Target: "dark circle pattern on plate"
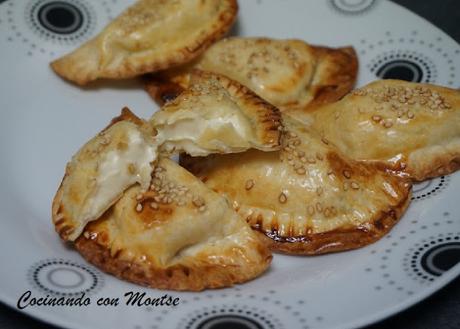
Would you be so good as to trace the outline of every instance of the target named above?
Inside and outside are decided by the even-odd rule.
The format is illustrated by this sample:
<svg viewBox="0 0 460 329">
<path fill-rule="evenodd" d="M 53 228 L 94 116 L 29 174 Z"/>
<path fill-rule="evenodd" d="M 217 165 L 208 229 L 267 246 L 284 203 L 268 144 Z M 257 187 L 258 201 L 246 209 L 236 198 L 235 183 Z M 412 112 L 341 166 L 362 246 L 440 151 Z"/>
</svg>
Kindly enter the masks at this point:
<svg viewBox="0 0 460 329">
<path fill-rule="evenodd" d="M 254 320 L 243 316 L 235 315 L 220 315 L 212 317 L 206 319 L 197 325 L 197 329 L 263 329 L 262 325 Z"/>
<path fill-rule="evenodd" d="M 79 29 L 80 29 L 83 23 L 83 15 L 79 8 L 70 3 L 57 1 L 53 2 L 47 3 L 38 9 L 38 20 L 42 26 L 52 32 L 60 34 L 68 34 L 73 33 Z"/>
<path fill-rule="evenodd" d="M 87 266 L 70 261 L 61 259 L 51 259 L 42 261 L 34 265 L 29 269 L 28 274 L 29 282 L 38 289 L 47 294 L 62 296 L 71 296 L 80 295 L 83 293 L 92 293 L 102 287 L 103 283 L 102 277 L 99 272 Z"/>
<path fill-rule="evenodd" d="M 221 306 L 215 305 L 211 308 L 206 307 L 201 310 L 198 310 L 188 315 L 186 321 L 180 327 L 186 329 L 277 329 L 282 327 L 282 325 L 278 320 L 274 318 L 272 314 L 268 314 L 264 311 L 243 305 L 234 305 L 230 306 L 222 305 Z"/>
<path fill-rule="evenodd" d="M 413 190 L 413 194 L 411 199 L 416 201 L 428 198 L 435 195 L 441 191 L 446 187 L 448 180 L 446 176 L 443 176 L 415 184 L 414 183 Z"/>
<path fill-rule="evenodd" d="M 82 42 L 84 38 L 90 34 L 94 27 L 95 23 L 95 12 L 87 2 L 83 0 L 37 0 L 30 2 L 26 9 L 26 19 L 30 28 L 43 38 L 57 42 L 72 43 Z"/>
<path fill-rule="evenodd" d="M 436 81 L 437 71 L 432 61 L 424 55 L 411 51 L 392 51 L 380 55 L 371 62 L 370 67 L 371 72 L 375 74 L 377 78 L 384 79 L 398 79 L 413 82 L 428 83 Z"/>
<path fill-rule="evenodd" d="M 406 256 L 405 262 L 409 264 L 405 265 L 413 274 L 414 272 L 416 278 L 428 281 L 433 281 L 437 278 L 460 262 L 460 233 L 454 234 L 450 233 L 446 235 L 441 234 L 437 237 L 432 237 L 429 239 L 415 245 Z"/>
<path fill-rule="evenodd" d="M 362 14 L 368 11 L 373 8 L 376 4 L 378 0 L 330 0 L 329 2 L 333 9 L 334 9 L 340 13 L 347 15 L 353 15 Z"/>
</svg>

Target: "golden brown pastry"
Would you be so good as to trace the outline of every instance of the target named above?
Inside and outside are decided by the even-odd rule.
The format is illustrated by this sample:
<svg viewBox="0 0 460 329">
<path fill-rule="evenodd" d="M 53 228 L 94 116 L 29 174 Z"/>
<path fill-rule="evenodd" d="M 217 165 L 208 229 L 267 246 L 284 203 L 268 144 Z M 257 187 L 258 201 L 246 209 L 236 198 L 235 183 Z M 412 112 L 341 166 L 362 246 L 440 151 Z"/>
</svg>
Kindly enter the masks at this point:
<svg viewBox="0 0 460 329">
<path fill-rule="evenodd" d="M 326 138 L 336 144 L 339 149 L 351 157 L 360 160 L 383 162 L 387 166 L 396 171 L 403 171 L 415 181 L 419 181 L 432 177 L 448 174 L 460 168 L 460 91 L 432 85 L 393 80 L 380 80 L 372 83 L 351 93 L 339 102 L 323 107 L 313 114 L 314 128 Z"/>
<path fill-rule="evenodd" d="M 276 108 L 259 97 L 242 85 L 223 76 L 215 74 L 196 71 L 191 75 L 190 87 L 174 100 L 164 105 L 161 111 L 155 112 L 149 122 L 158 132 L 157 138 L 163 141 L 162 149 L 170 152 L 175 151 L 183 151 L 191 155 L 202 156 L 214 153 L 234 153 L 253 148 L 265 151 L 279 150 L 282 124 L 280 112 Z"/>
<path fill-rule="evenodd" d="M 120 198 L 126 189 L 138 182 L 145 191 L 150 185 L 151 164 L 157 161 L 158 153 L 172 154 L 176 151 L 185 151 L 193 155 L 206 155 L 212 153 L 229 153 L 240 152 L 253 147 L 264 150 L 276 150 L 280 148 L 280 137 L 281 119 L 278 110 L 251 93 L 245 88 L 223 77 L 197 73 L 197 84 L 187 91 L 173 103 L 168 104 L 162 111 L 155 114 L 149 122 L 139 119 L 125 107 L 120 117 L 115 118 L 109 126 L 83 146 L 67 165 L 65 175 L 54 200 L 52 214 L 56 229 L 63 239 L 73 241 L 79 236 L 87 223 L 96 219 Z"/>
<path fill-rule="evenodd" d="M 301 123 L 284 115 L 284 124 L 287 131 L 283 137 L 283 149 L 278 152 L 263 152 L 252 150 L 236 155 L 212 155 L 205 158 L 182 156 L 182 164 L 198 177 L 204 181 L 207 186 L 232 200 L 234 209 L 254 228 L 270 239 L 273 250 L 296 254 L 318 254 L 357 248 L 375 241 L 387 233 L 403 214 L 410 199 L 411 184 L 404 179 L 381 170 L 375 165 L 356 162 L 337 150 L 329 141 L 321 137 Z"/>
<path fill-rule="evenodd" d="M 97 36 L 66 56 L 60 58 L 51 63 L 53 70 L 62 77 L 81 85 L 100 78 L 120 79 L 133 77 L 149 72 L 153 72 L 188 62 L 200 54 L 215 41 L 224 35 L 229 29 L 233 23 L 237 13 L 237 0 L 139 0 L 114 20 Z"/>
<path fill-rule="evenodd" d="M 351 90 L 355 82 L 357 73 L 357 57 L 352 47 L 332 49 L 324 47 L 312 46 L 300 40 L 282 40 L 263 38 L 252 38 L 232 37 L 220 41 L 212 46 L 192 64 L 155 75 L 147 80 L 146 89 L 160 103 L 174 98 L 180 90 L 186 88 L 189 82 L 188 72 L 192 67 L 221 74 L 239 82 L 252 90 L 257 94 L 283 111 L 290 110 L 303 110 L 308 106 L 335 101 Z"/>
<path fill-rule="evenodd" d="M 154 133 L 148 124 L 134 116 L 128 109 L 124 109 L 122 115 L 113 120 L 110 126 L 86 143 L 73 157 L 67 165 L 65 175 L 53 202 L 52 213 L 52 218 L 58 232 L 63 239 L 73 241 L 80 235 L 87 223 L 98 218 L 113 204 L 121 197 L 124 190 L 137 182 L 145 190 L 149 189 L 151 177 L 151 163 L 157 159 L 157 146 L 153 137 Z"/>
<path fill-rule="evenodd" d="M 253 279 L 267 269 L 272 257 L 268 248 L 251 229 L 236 213 L 226 199 L 209 189 L 199 180 L 176 163 L 168 159 L 161 159 L 155 168 L 151 188 L 144 194 L 139 185 L 135 185 L 125 192 L 122 198 L 98 220 L 90 223 L 75 243 L 77 250 L 89 261 L 101 269 L 118 277 L 135 283 L 162 289 L 187 290 L 198 290 L 223 287 Z"/>
</svg>

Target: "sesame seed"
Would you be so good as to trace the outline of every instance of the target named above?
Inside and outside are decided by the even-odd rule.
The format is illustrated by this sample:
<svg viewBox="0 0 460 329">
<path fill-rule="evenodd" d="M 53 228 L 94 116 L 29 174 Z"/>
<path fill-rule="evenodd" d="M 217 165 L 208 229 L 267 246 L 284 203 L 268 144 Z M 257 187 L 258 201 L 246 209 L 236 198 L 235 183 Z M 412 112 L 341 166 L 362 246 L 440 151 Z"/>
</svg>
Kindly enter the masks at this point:
<svg viewBox="0 0 460 329">
<path fill-rule="evenodd" d="M 204 205 L 202 206 L 200 206 L 199 209 L 200 212 L 204 212 L 206 210 L 206 206 Z"/>
<path fill-rule="evenodd" d="M 315 212 L 315 208 L 311 205 L 310 204 L 307 208 L 308 214 L 311 216 L 313 216 Z"/>
<path fill-rule="evenodd" d="M 351 185 L 351 188 L 356 190 L 360 188 L 359 184 L 356 182 L 351 182 L 350 187 Z"/>
<path fill-rule="evenodd" d="M 346 191 L 348 190 L 348 182 L 344 182 L 343 185 L 343 190 Z"/>
<path fill-rule="evenodd" d="M 386 120 L 383 121 L 383 126 L 386 128 L 391 128 L 393 125 L 394 124 L 390 121 Z"/>
<path fill-rule="evenodd" d="M 301 168 L 296 169 L 297 174 L 302 175 L 304 175 L 306 172 L 305 168 L 301 167 Z"/>
<path fill-rule="evenodd" d="M 199 197 L 195 197 L 192 201 L 192 202 L 196 207 L 200 207 L 204 205 L 205 203 L 203 198 Z"/>
<path fill-rule="evenodd" d="M 343 172 L 342 172 L 345 178 L 350 179 L 351 177 L 351 172 L 348 170 L 343 170 Z"/>
<path fill-rule="evenodd" d="M 333 216 L 337 215 L 337 211 L 335 207 L 333 206 L 331 206 L 330 209 Z"/>
<path fill-rule="evenodd" d="M 324 136 L 321 140 L 324 144 L 328 145 L 329 143 L 329 142 Z"/>
<path fill-rule="evenodd" d="M 414 118 L 414 113 L 410 111 L 407 112 L 407 117 L 410 119 Z"/>
<path fill-rule="evenodd" d="M 280 203 L 284 203 L 283 204 L 287 202 L 287 196 L 283 193 L 280 194 L 278 199 Z"/>
<path fill-rule="evenodd" d="M 250 179 L 246 181 L 245 185 L 245 189 L 248 190 L 252 189 L 255 183 L 254 184 L 254 180 Z"/>
<path fill-rule="evenodd" d="M 152 202 L 149 204 L 150 208 L 151 208 L 155 210 L 158 210 L 159 209 L 159 205 L 155 202 Z"/>
<path fill-rule="evenodd" d="M 143 196 L 142 194 L 137 194 L 136 199 L 138 201 L 142 200 Z"/>
<path fill-rule="evenodd" d="M 329 208 L 327 206 L 324 211 L 324 213 L 325 217 L 329 217 L 331 214 L 331 212 Z"/>
<path fill-rule="evenodd" d="M 136 207 L 136 211 L 139 212 L 141 212 L 143 209 L 143 207 L 141 203 L 138 203 Z"/>
<path fill-rule="evenodd" d="M 317 202 L 316 205 L 316 210 L 321 213 L 323 209 L 323 208 L 320 202 Z"/>
</svg>

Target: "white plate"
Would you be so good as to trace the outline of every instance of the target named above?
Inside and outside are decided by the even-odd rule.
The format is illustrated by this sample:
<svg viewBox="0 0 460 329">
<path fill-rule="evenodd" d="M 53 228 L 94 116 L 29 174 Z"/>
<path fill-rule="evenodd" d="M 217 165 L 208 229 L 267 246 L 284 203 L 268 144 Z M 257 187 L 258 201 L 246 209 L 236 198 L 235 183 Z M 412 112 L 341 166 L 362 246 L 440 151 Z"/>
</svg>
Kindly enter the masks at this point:
<svg viewBox="0 0 460 329">
<path fill-rule="evenodd" d="M 225 323 L 243 328 L 349 328 L 368 324 L 400 311 L 428 296 L 446 284 L 460 273 L 460 225 L 459 211 L 460 175 L 456 174 L 432 180 L 414 187 L 414 201 L 398 225 L 379 242 L 355 251 L 316 257 L 293 257 L 276 255 L 270 270 L 259 279 L 233 288 L 197 293 L 179 293 L 146 289 L 124 282 L 102 273 L 84 261 L 75 251 L 60 242 L 50 222 L 50 206 L 53 195 L 61 179 L 65 165 L 77 148 L 97 132 L 126 105 L 139 115 L 147 117 L 157 108 L 137 82 L 124 81 L 107 84 L 100 83 L 84 90 L 63 82 L 50 69 L 47 63 L 97 32 L 126 5 L 126 1 L 52 0 L 10 1 L 0 3 L 0 37 L 2 85 L 0 96 L 2 119 L 0 123 L 1 166 L 0 179 L 1 251 L 0 300 L 15 307 L 19 297 L 29 289 L 34 296 L 74 296 L 84 292 L 91 300 L 91 306 L 73 307 L 29 306 L 22 311 L 41 319 L 68 328 L 214 328 Z M 380 77 L 399 77 L 457 87 L 460 83 L 460 47 L 449 37 L 419 17 L 390 2 L 369 0 L 287 1 L 258 1 L 240 0 L 239 21 L 234 31 L 241 35 L 301 38 L 315 44 L 338 46 L 352 44 L 358 51 L 360 63 L 359 86 Z M 99 297 L 121 298 L 129 290 L 146 292 L 148 296 L 159 297 L 166 293 L 181 299 L 177 307 L 96 306 Z M 73 15 L 73 24 L 65 25 L 54 16 L 58 12 Z"/>
</svg>

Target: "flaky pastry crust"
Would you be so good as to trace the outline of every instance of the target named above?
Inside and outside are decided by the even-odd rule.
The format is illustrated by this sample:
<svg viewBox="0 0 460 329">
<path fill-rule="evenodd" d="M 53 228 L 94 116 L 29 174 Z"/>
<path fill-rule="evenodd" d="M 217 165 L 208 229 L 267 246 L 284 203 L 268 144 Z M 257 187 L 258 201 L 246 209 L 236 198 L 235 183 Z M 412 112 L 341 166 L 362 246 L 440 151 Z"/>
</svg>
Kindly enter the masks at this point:
<svg viewBox="0 0 460 329">
<path fill-rule="evenodd" d="M 190 69 L 196 68 L 221 74 L 239 82 L 252 90 L 257 94 L 283 111 L 293 110 L 302 111 L 321 104 L 338 100 L 353 88 L 357 77 L 358 63 L 356 53 L 352 47 L 336 48 L 330 48 L 310 45 L 300 40 L 282 40 L 263 38 L 252 38 L 232 37 L 217 42 L 195 61 L 184 66 L 146 77 L 146 89 L 153 98 L 161 104 L 165 101 L 173 99 L 180 91 L 188 86 Z"/>
<path fill-rule="evenodd" d="M 191 174 L 170 159 L 161 159 L 153 175 L 153 188 L 143 193 L 138 186 L 131 187 L 118 202 L 99 219 L 87 225 L 84 232 L 75 242 L 76 249 L 89 261 L 101 269 L 122 279 L 146 286 L 162 289 L 185 290 L 197 291 L 209 288 L 220 288 L 247 281 L 257 277 L 266 270 L 272 258 L 268 247 L 234 211 L 224 198 L 209 189 Z"/>
<path fill-rule="evenodd" d="M 312 126 L 323 136 L 336 144 L 341 151 L 358 160 L 381 163 L 395 171 L 403 172 L 415 182 L 451 173 L 459 169 L 460 165 L 460 91 L 439 86 L 394 80 L 382 80 L 373 82 L 351 93 L 338 102 L 320 108 L 311 115 Z"/>
<path fill-rule="evenodd" d="M 284 115 L 286 131 L 283 138 L 283 149 L 278 152 L 266 153 L 252 150 L 236 155 L 212 155 L 205 158 L 182 156 L 181 163 L 204 182 L 209 187 L 232 200 L 234 209 L 255 229 L 270 239 L 272 250 L 295 254 L 318 254 L 339 251 L 361 247 L 377 240 L 389 231 L 403 214 L 410 200 L 411 184 L 405 179 L 387 172 L 376 165 L 357 162 L 349 158 L 333 146 L 331 142 L 323 138 L 301 123 Z"/>
<path fill-rule="evenodd" d="M 66 79 L 81 85 L 100 78 L 115 79 L 131 78 L 145 73 L 159 71 L 191 61 L 227 32 L 234 22 L 238 9 L 236 0 L 182 0 L 178 1 L 160 0 L 139 0 L 116 18 L 98 35 L 70 53 L 52 62 L 51 67 L 57 74 Z"/>
<path fill-rule="evenodd" d="M 190 86 L 173 100 L 165 104 L 160 111 L 154 113 L 150 120 L 150 124 L 159 132 L 159 137 L 164 135 L 166 148 L 185 151 L 192 155 L 206 155 L 212 153 L 232 153 L 239 152 L 252 148 L 264 151 L 272 151 L 280 149 L 280 143 L 282 124 L 281 114 L 277 108 L 262 99 L 243 85 L 224 76 L 204 71 L 194 70 L 190 76 Z M 194 144 L 193 148 L 187 146 L 183 143 Z"/>
</svg>

